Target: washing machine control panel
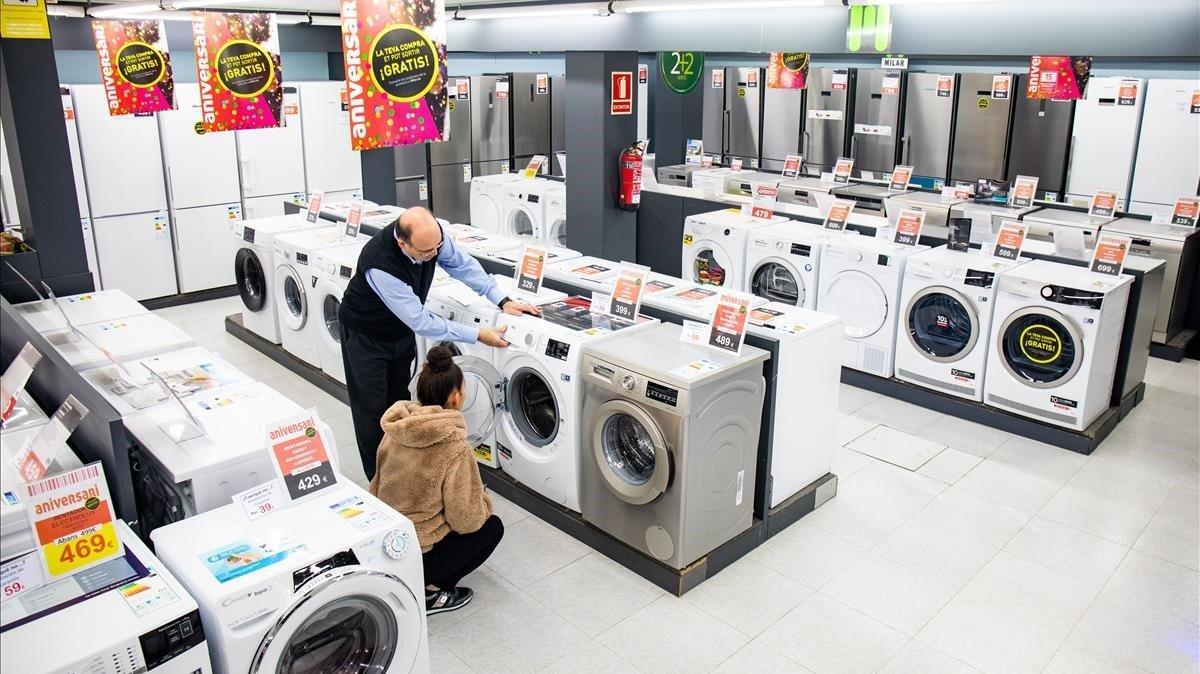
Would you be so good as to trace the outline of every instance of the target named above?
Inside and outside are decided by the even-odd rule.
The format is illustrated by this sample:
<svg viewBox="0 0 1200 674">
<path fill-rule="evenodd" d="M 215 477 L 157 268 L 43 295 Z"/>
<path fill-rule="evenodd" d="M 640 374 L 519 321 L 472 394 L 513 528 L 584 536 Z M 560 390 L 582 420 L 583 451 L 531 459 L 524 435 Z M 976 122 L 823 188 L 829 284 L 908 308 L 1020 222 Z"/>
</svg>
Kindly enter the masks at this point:
<svg viewBox="0 0 1200 674">
<path fill-rule="evenodd" d="M 408 532 L 397 529 L 390 532 L 386 535 L 383 541 L 383 551 L 385 555 L 391 559 L 396 560 L 405 558 L 408 554 L 412 546 L 411 538 Z"/>
</svg>

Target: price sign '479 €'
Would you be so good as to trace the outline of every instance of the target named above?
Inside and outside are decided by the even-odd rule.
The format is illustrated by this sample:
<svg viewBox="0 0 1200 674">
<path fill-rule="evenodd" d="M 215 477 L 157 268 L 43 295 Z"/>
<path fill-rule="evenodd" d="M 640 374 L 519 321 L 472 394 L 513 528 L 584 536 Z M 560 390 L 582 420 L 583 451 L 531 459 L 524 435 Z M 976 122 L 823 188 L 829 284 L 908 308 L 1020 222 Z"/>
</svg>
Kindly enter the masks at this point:
<svg viewBox="0 0 1200 674">
<path fill-rule="evenodd" d="M 266 427 L 267 443 L 276 473 L 283 484 L 288 500 L 295 501 L 306 498 L 335 485 L 337 480 L 334 466 L 323 435 L 320 431 L 319 418 L 314 409 L 274 421 Z"/>
<path fill-rule="evenodd" d="M 26 512 L 34 534 L 47 579 L 59 578 L 123 555 L 124 550 L 114 523 L 114 512 L 101 464 L 93 463 L 82 467 L 24 484 Z"/>
</svg>

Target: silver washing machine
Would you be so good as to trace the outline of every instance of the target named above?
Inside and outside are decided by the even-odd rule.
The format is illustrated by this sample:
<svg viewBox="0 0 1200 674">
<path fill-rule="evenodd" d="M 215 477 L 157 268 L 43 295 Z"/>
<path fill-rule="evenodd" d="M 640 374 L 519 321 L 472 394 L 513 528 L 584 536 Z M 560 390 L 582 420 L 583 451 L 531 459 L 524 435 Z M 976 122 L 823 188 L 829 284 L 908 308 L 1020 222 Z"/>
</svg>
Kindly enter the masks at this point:
<svg viewBox="0 0 1200 674">
<path fill-rule="evenodd" d="M 679 325 L 661 324 L 639 332 L 606 340 L 588 348 L 583 358 L 584 390 L 583 418 L 588 429 L 581 446 L 581 508 L 584 519 L 623 542 L 678 570 L 685 568 L 751 526 L 757 452 L 765 386 L 761 368 L 768 352 L 744 345 L 740 356 L 681 342 Z"/>
</svg>

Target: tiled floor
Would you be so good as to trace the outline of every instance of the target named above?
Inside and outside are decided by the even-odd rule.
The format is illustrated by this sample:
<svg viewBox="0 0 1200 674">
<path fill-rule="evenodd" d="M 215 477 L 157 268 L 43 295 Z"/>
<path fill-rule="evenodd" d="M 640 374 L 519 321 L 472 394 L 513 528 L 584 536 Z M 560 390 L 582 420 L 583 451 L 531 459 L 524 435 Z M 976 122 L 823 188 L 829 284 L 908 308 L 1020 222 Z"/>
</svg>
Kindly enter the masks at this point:
<svg viewBox="0 0 1200 674">
<path fill-rule="evenodd" d="M 844 386 L 834 466 L 842 487 L 835 499 L 681 599 L 673 598 L 505 500 L 495 499 L 508 533 L 494 557 L 465 583 L 478 593 L 471 607 L 429 620 L 434 672 L 917 672 L 1197 672 L 1200 624 L 1200 362 L 1175 364 L 1151 359 L 1146 400 L 1090 458 Z M 338 435 L 343 472 L 363 483 L 346 407 L 223 332 L 223 317 L 241 308 L 236 298 L 159 311 L 206 345 L 302 404 L 316 406 Z"/>
</svg>

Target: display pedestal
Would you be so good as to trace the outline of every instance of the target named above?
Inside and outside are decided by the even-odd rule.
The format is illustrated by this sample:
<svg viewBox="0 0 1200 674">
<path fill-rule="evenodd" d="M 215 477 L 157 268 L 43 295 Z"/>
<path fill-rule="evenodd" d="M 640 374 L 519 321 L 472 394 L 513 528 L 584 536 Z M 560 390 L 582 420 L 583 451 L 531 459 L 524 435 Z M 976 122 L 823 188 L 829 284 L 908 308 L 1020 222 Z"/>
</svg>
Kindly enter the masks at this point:
<svg viewBox="0 0 1200 674">
<path fill-rule="evenodd" d="M 1150 356 L 1175 362 L 1180 362 L 1185 358 L 1190 347 L 1195 340 L 1198 333 L 1193 329 L 1183 329 L 1175 337 L 1165 343 L 1150 342 Z"/>
</svg>

